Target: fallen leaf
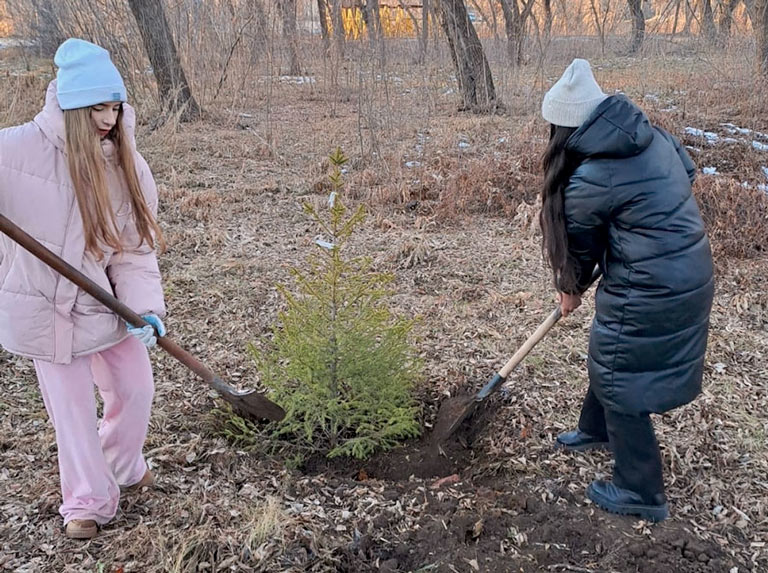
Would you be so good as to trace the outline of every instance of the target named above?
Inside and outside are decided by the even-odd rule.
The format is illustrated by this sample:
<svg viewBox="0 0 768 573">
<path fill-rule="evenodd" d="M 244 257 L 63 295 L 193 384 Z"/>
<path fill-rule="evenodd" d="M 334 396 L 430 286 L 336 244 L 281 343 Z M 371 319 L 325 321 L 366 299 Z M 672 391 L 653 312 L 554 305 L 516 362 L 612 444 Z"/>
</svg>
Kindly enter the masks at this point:
<svg viewBox="0 0 768 573">
<path fill-rule="evenodd" d="M 438 489 L 444 485 L 451 485 L 459 482 L 460 480 L 458 474 L 452 474 L 452 475 L 441 478 L 436 481 L 431 485 L 431 489 Z"/>
<path fill-rule="evenodd" d="M 483 520 L 481 519 L 474 524 L 472 531 L 472 535 L 473 539 L 475 539 L 479 537 L 482 533 L 484 528 Z"/>
</svg>

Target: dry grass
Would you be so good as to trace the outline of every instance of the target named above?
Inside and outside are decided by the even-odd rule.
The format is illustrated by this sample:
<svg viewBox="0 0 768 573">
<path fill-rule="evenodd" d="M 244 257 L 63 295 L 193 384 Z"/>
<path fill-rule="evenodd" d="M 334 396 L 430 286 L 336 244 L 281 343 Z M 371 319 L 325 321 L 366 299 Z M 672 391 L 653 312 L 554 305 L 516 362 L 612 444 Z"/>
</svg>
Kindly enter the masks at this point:
<svg viewBox="0 0 768 573">
<path fill-rule="evenodd" d="M 216 437 L 208 412 L 214 403 L 206 388 L 165 355 L 154 353 L 157 393 L 146 452 L 159 478 L 159 492 L 125 497 L 116 520 L 91 544 L 70 543 L 61 533 L 55 447 L 30 363 L 0 354 L 4 393 L 0 400 L 0 569 L 19 571 L 361 571 L 378 569 L 377 558 L 422 530 L 434 510 L 430 498 L 483 514 L 489 496 L 519 491 L 617 531 L 623 540 L 654 539 L 666 532 L 687 532 L 758 571 L 768 568 L 768 509 L 766 505 L 768 380 L 766 258 L 759 246 L 765 223 L 765 202 L 740 182 L 758 183 L 764 154 L 744 148 L 746 161 L 720 145 L 711 147 L 705 161 L 722 161 L 722 176 L 702 177 L 697 189 L 719 261 L 704 395 L 691 405 L 657 419 L 673 519 L 657 529 L 629 520 L 611 520 L 584 504 L 583 489 L 596 473 L 610 473 L 608 456 L 569 456 L 551 451 L 552 436 L 574 424 L 586 382 L 584 362 L 591 311 L 589 303 L 542 342 L 511 379 L 498 401 L 501 406 L 475 446 L 476 462 L 461 475 L 467 485 L 433 493 L 425 479 L 396 483 L 297 474 L 276 461 L 256 458 Z M 309 86 L 274 81 L 270 97 L 263 88 L 234 105 L 213 108 L 209 123 L 141 129 L 139 144 L 160 183 L 161 219 L 170 247 L 161 260 L 169 309 L 168 326 L 175 337 L 233 383 L 251 387 L 259 379 L 244 347 L 267 336 L 280 305 L 274 284 L 288 281 L 288 266 L 301 264 L 316 234 L 299 209 L 303 199 L 322 201 L 323 158 L 338 144 L 353 158 L 348 175 L 352 196 L 374 211 L 353 247 L 374 257 L 377 267 L 397 273 L 395 304 L 399 312 L 420 317 L 417 336 L 427 370 L 427 381 L 420 390 L 426 424 L 432 424 L 437 401 L 463 388 L 482 384 L 551 309 L 553 295 L 548 274 L 542 265 L 535 221 L 538 158 L 547 132 L 536 111 L 544 87 L 582 47 L 568 45 L 553 53 L 543 69 L 525 68 L 518 76 L 493 61 L 508 114 L 486 118 L 457 113 L 448 60 L 437 56 L 423 70 L 392 56 L 387 80 L 389 107 L 362 108 L 378 131 L 360 128 L 358 90 L 371 91 L 370 80 L 327 83 L 321 60 L 307 66 L 318 82 Z M 712 130 L 727 122 L 768 132 L 768 104 L 737 50 L 725 55 L 680 50 L 648 54 L 644 60 L 597 56 L 598 77 L 609 88 L 621 87 L 681 137 L 686 126 Z M 3 126 L 33 117 L 42 100 L 43 78 L 7 80 L 0 89 Z M 564 555 L 563 562 L 587 570 L 611 570 L 615 554 L 592 546 L 585 554 Z M 514 551 L 533 560 L 534 544 L 521 544 Z M 346 556 L 356 551 L 370 560 L 349 562 Z M 540 531 L 547 524 L 535 523 L 524 534 Z M 570 517 L 557 526 L 575 527 Z M 359 549 L 365 542 L 379 554 Z M 454 538 L 445 537 L 447 553 Z"/>
</svg>

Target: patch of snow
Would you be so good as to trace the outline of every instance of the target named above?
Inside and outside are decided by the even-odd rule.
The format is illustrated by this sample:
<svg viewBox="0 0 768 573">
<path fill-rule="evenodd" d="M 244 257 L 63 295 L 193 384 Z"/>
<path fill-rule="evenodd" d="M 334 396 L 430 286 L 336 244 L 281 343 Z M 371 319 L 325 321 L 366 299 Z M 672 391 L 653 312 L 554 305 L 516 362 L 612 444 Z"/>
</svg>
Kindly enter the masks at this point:
<svg viewBox="0 0 768 573">
<path fill-rule="evenodd" d="M 298 85 L 307 84 L 312 84 L 316 83 L 315 78 L 310 76 L 291 76 L 285 75 L 279 77 L 280 81 L 291 83 Z"/>
<path fill-rule="evenodd" d="M 702 169 L 702 173 L 706 175 L 717 175 L 719 174 L 716 167 L 703 167 Z"/>
<path fill-rule="evenodd" d="M 727 138 L 722 138 L 722 142 L 728 144 L 736 144 L 744 141 L 729 137 L 725 137 Z"/>
<path fill-rule="evenodd" d="M 677 106 L 673 105 L 671 105 L 667 107 L 660 110 L 662 112 L 668 113 L 674 111 L 678 109 Z"/>
<path fill-rule="evenodd" d="M 766 193 L 768 193 L 768 185 L 762 184 L 758 184 L 757 187 L 757 189 Z"/>
<path fill-rule="evenodd" d="M 763 172 L 767 179 L 768 177 L 768 167 L 764 166 L 761 168 Z"/>
<path fill-rule="evenodd" d="M 506 143 L 507 139 L 506 137 L 502 137 L 497 140 L 499 144 L 500 143 Z"/>
<path fill-rule="evenodd" d="M 685 146 L 687 150 L 692 151 L 695 153 L 700 153 L 702 150 L 699 148 L 687 145 Z"/>
<path fill-rule="evenodd" d="M 654 102 L 658 102 L 660 100 L 659 99 L 658 95 L 654 94 L 647 94 L 644 96 L 644 100 L 646 100 Z"/>
<path fill-rule="evenodd" d="M 468 142 L 464 141 L 459 141 L 458 146 L 461 149 L 467 149 L 471 146 L 470 145 Z"/>
<path fill-rule="evenodd" d="M 768 144 L 762 143 L 758 141 L 752 141 L 752 147 L 757 150 L 760 151 L 768 151 Z"/>
<path fill-rule="evenodd" d="M 752 130 L 746 128 L 742 128 L 737 126 L 732 123 L 721 123 L 720 126 L 727 128 L 726 130 L 730 133 L 738 133 L 744 135 L 751 134 Z"/>
<path fill-rule="evenodd" d="M 455 89 L 453 88 L 447 88 L 443 90 L 442 95 L 450 95 L 455 93 Z"/>
<path fill-rule="evenodd" d="M 701 130 L 701 129 L 690 127 L 685 127 L 685 133 L 692 136 L 697 137 L 704 137 L 709 144 L 713 144 L 719 140 L 719 135 L 713 132 Z"/>
<path fill-rule="evenodd" d="M 421 163 L 418 161 L 409 161 L 405 163 L 405 166 L 409 168 L 413 168 L 421 166 Z"/>
</svg>

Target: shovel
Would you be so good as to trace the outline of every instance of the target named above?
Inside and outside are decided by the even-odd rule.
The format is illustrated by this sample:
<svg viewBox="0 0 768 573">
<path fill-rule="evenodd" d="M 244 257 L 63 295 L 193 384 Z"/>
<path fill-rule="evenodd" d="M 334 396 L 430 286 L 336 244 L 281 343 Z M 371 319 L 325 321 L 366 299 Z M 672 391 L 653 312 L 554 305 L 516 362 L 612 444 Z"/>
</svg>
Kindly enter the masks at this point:
<svg viewBox="0 0 768 573">
<path fill-rule="evenodd" d="M 516 368 L 539 341 L 544 338 L 551 328 L 558 322 L 562 315 L 560 305 L 559 304 L 536 330 L 483 388 L 474 395 L 459 396 L 445 400 L 439 409 L 433 435 L 435 443 L 440 444 L 449 438 L 462 423 L 466 419 L 473 413 L 477 406 L 502 386 L 511 372 Z M 599 268 L 596 268 L 585 291 L 597 280 L 601 274 Z"/>
<path fill-rule="evenodd" d="M 188 352 L 166 336 L 157 336 L 158 345 L 196 374 L 217 391 L 223 399 L 230 403 L 234 412 L 242 417 L 254 420 L 263 419 L 277 421 L 284 419 L 285 413 L 281 407 L 253 390 L 239 391 L 229 385 Z M 148 325 L 141 317 L 104 289 L 41 244 L 0 213 L 0 230 L 14 241 L 83 290 L 98 300 L 129 324 L 140 327 Z"/>
</svg>

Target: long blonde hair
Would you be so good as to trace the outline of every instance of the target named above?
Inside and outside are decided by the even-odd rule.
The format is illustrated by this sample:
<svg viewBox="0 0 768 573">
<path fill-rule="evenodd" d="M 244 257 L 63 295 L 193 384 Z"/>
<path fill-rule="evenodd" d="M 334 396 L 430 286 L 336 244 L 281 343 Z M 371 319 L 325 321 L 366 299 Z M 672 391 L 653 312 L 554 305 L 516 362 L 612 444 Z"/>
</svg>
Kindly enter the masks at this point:
<svg viewBox="0 0 768 573">
<path fill-rule="evenodd" d="M 91 253 L 100 261 L 103 256 L 102 247 L 107 246 L 119 253 L 129 246 L 120 243 L 115 214 L 110 199 L 107 183 L 104 158 L 98 134 L 94 130 L 90 107 L 64 111 L 68 165 L 84 227 L 86 250 Z M 121 107 L 116 124 L 109 136 L 114 142 L 118 160 L 129 191 L 132 212 L 140 239 L 138 246 L 145 242 L 150 248 L 164 250 L 165 244 L 162 233 L 145 200 L 136 170 L 133 152 L 122 125 L 123 111 Z"/>
</svg>

